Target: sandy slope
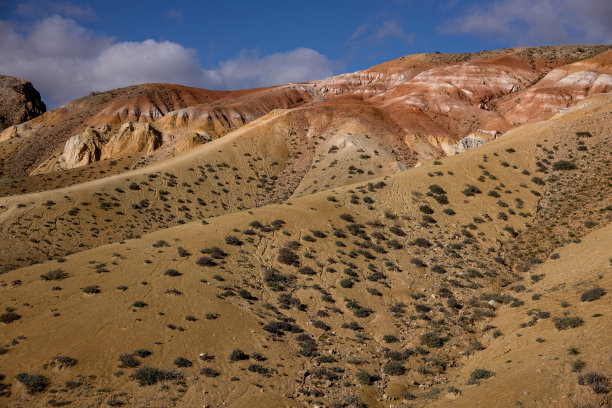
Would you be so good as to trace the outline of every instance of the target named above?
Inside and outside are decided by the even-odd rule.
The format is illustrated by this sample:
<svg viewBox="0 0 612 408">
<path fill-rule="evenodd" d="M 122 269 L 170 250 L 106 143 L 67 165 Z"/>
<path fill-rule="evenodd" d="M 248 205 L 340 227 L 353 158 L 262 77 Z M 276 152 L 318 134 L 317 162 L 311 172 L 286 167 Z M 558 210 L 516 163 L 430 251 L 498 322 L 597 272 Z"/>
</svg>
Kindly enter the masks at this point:
<svg viewBox="0 0 612 408">
<path fill-rule="evenodd" d="M 0 397 L 0 406 L 26 407 L 71 401 L 74 406 L 98 406 L 115 397 L 131 406 L 218 406 L 298 406 L 356 404 L 355 395 L 370 406 L 430 406 L 435 402 L 446 406 L 446 388 L 452 385 L 462 392 L 451 406 L 508 406 L 517 401 L 545 407 L 578 387 L 582 398 L 603 403 L 603 398 L 576 384 L 576 374 L 567 372 L 568 356 L 561 352 L 575 342 L 587 366 L 611 376 L 609 355 L 598 353 L 609 341 L 609 217 L 604 207 L 610 201 L 610 185 L 601 184 L 602 201 L 590 203 L 598 230 L 559 250 L 559 259 L 551 259 L 524 274 L 510 268 L 515 240 L 546 221 L 541 219 L 539 204 L 555 195 L 554 189 L 533 183 L 544 150 L 552 161 L 570 157 L 581 166 L 576 171 L 607 177 L 604 162 L 612 103 L 609 95 L 599 95 L 570 112 L 543 122 L 517 128 L 485 146 L 391 176 L 291 199 L 287 203 L 265 206 L 164 229 L 133 239 L 106 245 L 48 262 L 0 274 L 0 304 L 22 317 L 1 327 L 0 373 L 10 385 L 11 397 Z M 269 152 L 270 159 L 251 161 L 242 152 L 264 152 L 258 137 L 250 137 L 251 145 L 238 144 L 242 134 L 268 135 L 267 128 L 288 114 L 277 111 L 223 139 L 151 168 L 132 173 L 130 181 L 173 164 L 179 183 L 191 172 L 184 168 L 207 149 L 234 147 L 227 161 L 244 169 L 253 164 L 263 171 L 286 152 Z M 143 347 L 154 354 L 138 359 L 142 365 L 171 369 L 174 359 L 182 355 L 194 364 L 182 369 L 183 379 L 142 387 L 129 378 L 136 368 L 118 368 L 118 356 Z M 550 319 L 541 319 L 532 327 L 519 329 L 531 308 L 540 308 L 559 318 L 565 310 L 584 319 L 583 327 L 562 331 L 554 329 Z M 13 378 L 19 372 L 40 373 L 52 381 L 45 394 L 29 395 Z M 264 330 L 264 324 L 281 319 L 294 323 L 314 340 Z M 296 241 L 300 266 L 310 266 L 312 272 L 279 262 L 279 249 Z M 16 201 L 36 202 L 36 195 L 4 199 L 3 225 L 23 211 Z M 408 371 L 401 376 L 388 372 L 389 350 L 414 352 L 399 363 Z M 76 197 L 109 186 L 109 178 L 56 193 Z M 279 292 L 265 279 L 267 268 L 296 278 Z M 579 294 L 596 281 L 608 294 L 596 302 L 580 303 Z M 196 264 L 202 249 L 218 246 L 228 254 L 203 267 Z M 593 135 L 585 144 L 596 163 L 576 154 L 576 131 L 589 131 Z M 496 375 L 477 386 L 464 384 L 475 367 L 491 369 Z M 445 190 L 449 204 L 441 204 L 427 193 L 433 183 Z M 360 369 L 381 377 L 370 386 L 358 383 L 356 375 Z M 77 366 L 60 368 L 52 359 L 60 354 L 78 359 Z M 439 347 L 421 341 L 424 333 L 435 333 L 447 340 Z M 60 268 L 68 277 L 54 281 L 41 280 L 40 275 Z M 251 355 L 249 360 L 232 362 L 227 357 L 235 347 Z M 36 203 L 25 218 L 53 210 Z M 221 376 L 210 379 L 198 371 L 203 367 L 213 367 Z M 504 335 L 494 340 L 486 325 L 495 325 Z M 483 193 L 468 195 L 462 192 L 468 185 L 476 185 Z M 487 349 L 475 352 L 469 348 L 478 339 Z M 83 287 L 97 285 L 100 293 L 84 294 Z M 434 223 L 424 217 L 424 205 L 431 207 Z M 198 359 L 200 352 L 215 355 L 211 362 Z M 426 239 L 432 246 L 415 246 L 415 238 Z M 181 276 L 166 276 L 167 269 L 177 269 Z M 530 282 L 530 276 L 543 273 L 543 280 Z M 357 321 L 361 331 L 342 325 Z M 251 356 L 256 352 L 266 356 L 260 363 Z M 231 245 L 230 235 L 236 236 L 243 244 Z M 385 335 L 393 335 L 400 341 L 387 343 Z M 343 214 L 351 215 L 361 227 L 353 225 Z M 67 232 L 58 217 L 57 231 Z M 561 309 L 560 300 L 568 300 L 571 306 Z M 531 300 L 532 293 L 542 293 L 541 300 Z M 147 303 L 145 307 L 133 307 L 135 300 Z M 501 394 L 496 386 L 511 384 Z M 558 172 L 549 174 L 558 178 L 570 177 Z M 173 198 L 189 187 L 179 186 Z M 75 380 L 74 389 L 63 384 Z M 501 198 L 487 194 L 496 190 Z M 120 220 L 109 224 L 121 228 Z M 521 283 L 528 288 L 511 289 Z M 486 302 L 493 295 L 498 302 Z"/>
</svg>

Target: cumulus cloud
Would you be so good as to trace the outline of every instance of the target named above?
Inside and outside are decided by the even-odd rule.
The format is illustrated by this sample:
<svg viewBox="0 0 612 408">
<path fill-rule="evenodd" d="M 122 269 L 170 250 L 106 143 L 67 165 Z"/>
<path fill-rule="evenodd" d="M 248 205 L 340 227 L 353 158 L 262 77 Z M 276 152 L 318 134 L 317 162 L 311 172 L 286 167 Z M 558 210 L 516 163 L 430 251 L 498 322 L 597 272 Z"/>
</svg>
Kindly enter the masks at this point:
<svg viewBox="0 0 612 408">
<path fill-rule="evenodd" d="M 467 12 L 444 24 L 437 27 L 439 32 L 459 34 L 470 34 L 495 40 L 507 41 L 514 45 L 543 45 L 587 43 L 612 43 L 612 2 L 608 0 L 497 0 L 484 5 L 481 3 L 471 8 Z"/>
<path fill-rule="evenodd" d="M 243 51 L 236 58 L 224 61 L 212 69 L 201 68 L 194 50 L 170 41 L 158 41 L 150 39 L 140 42 L 118 42 L 114 38 L 95 34 L 70 19 L 55 15 L 30 24 L 26 27 L 0 20 L 0 73 L 15 76 L 29 80 L 37 87 L 50 107 L 54 107 L 87 94 L 91 91 L 101 91 L 145 82 L 164 82 L 216 89 L 230 89 L 265 86 L 274 84 L 312 80 L 332 75 L 334 63 L 313 49 L 301 48 L 286 52 L 267 55 L 260 57 L 254 52 Z"/>
<path fill-rule="evenodd" d="M 291 82 L 306 81 L 317 78 L 324 78 L 332 75 L 334 63 L 318 52 L 308 48 L 298 48 L 291 51 L 267 55 L 260 58 L 256 52 L 248 51 L 242 51 L 237 58 L 221 62 L 218 69 L 205 71 L 209 81 L 215 83 L 222 84 L 231 89 L 251 87 L 254 83 L 258 86 L 266 86 Z"/>
</svg>

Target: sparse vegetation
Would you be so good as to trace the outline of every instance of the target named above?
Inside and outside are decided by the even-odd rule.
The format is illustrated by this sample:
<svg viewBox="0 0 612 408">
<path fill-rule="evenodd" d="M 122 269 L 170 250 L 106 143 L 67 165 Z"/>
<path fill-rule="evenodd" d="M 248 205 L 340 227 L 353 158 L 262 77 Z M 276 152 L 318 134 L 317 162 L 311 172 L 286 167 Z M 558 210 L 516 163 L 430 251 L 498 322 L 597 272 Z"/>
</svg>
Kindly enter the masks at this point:
<svg viewBox="0 0 612 408">
<path fill-rule="evenodd" d="M 20 373 L 14 377 L 26 388 L 28 394 L 32 395 L 37 393 L 41 393 L 45 391 L 51 382 L 44 376 L 40 374 Z"/>
<path fill-rule="evenodd" d="M 565 330 L 571 328 L 575 328 L 583 325 L 584 321 L 579 317 L 573 316 L 575 317 L 566 316 L 561 317 L 557 317 L 553 318 L 553 322 L 555 326 L 558 330 Z"/>
</svg>

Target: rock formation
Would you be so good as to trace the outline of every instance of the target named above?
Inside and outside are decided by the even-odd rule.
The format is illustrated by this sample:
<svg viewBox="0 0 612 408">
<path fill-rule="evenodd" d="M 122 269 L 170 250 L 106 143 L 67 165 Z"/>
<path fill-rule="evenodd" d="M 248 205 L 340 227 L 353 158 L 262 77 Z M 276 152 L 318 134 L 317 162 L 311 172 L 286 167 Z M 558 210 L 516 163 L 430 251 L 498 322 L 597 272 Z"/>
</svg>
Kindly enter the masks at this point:
<svg viewBox="0 0 612 408">
<path fill-rule="evenodd" d="M 109 140 L 104 146 L 101 158 L 104 159 L 111 158 L 132 153 L 139 153 L 150 154 L 162 145 L 162 134 L 151 126 L 149 123 L 127 122 L 122 125 L 117 133 L 111 136 Z"/>
<path fill-rule="evenodd" d="M 30 82 L 10 76 L 0 75 L 0 132 L 10 126 L 16 125 L 34 118 L 40 115 L 46 111 L 46 106 L 42 101 L 39 93 Z"/>
<path fill-rule="evenodd" d="M 83 133 L 72 136 L 66 143 L 61 157 L 63 165 L 61 166 L 64 168 L 69 169 L 86 165 L 96 161 L 100 159 L 102 142 L 99 134 L 96 130 L 88 129 Z"/>
</svg>

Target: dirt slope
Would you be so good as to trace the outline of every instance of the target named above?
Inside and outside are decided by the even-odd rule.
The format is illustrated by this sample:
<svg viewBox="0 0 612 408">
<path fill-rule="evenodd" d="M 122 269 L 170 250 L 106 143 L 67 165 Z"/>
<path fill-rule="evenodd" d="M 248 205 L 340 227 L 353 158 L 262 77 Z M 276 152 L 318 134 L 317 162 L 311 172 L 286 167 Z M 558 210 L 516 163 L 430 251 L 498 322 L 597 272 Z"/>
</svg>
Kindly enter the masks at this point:
<svg viewBox="0 0 612 408">
<path fill-rule="evenodd" d="M 390 125 L 386 114 L 364 103 L 340 106 L 323 104 L 300 109 L 277 110 L 219 139 L 171 158 L 140 169 L 62 189 L 31 194 L 10 196 L 0 199 L 0 235 L 8 238 L 0 246 L 0 257 L 5 268 L 36 262 L 107 243 L 118 241 L 182 223 L 272 203 L 281 202 L 289 198 L 398 172 L 414 165 L 414 154 L 405 148 L 400 130 Z M 93 232 L 85 237 L 79 231 L 83 229 Z M 24 185 L 11 184 L 13 191 Z"/>
<path fill-rule="evenodd" d="M 542 122 L 520 127 L 479 148 L 383 178 L 295 198 L 286 202 L 193 222 L 1 274 L 2 337 L 0 405 L 19 407 L 69 403 L 85 407 L 105 404 L 201 406 L 396 406 L 510 406 L 516 401 L 545 406 L 551 399 L 571 407 L 574 389 L 593 407 L 610 403 L 603 378 L 612 376 L 609 356 L 600 353 L 609 342 L 610 249 L 610 198 L 609 151 L 612 102 L 610 95 L 596 95 L 569 111 Z M 230 163 L 278 174 L 269 160 L 287 154 L 287 150 L 269 154 L 271 159 L 253 160 L 242 155 L 241 134 L 278 135 L 267 130 L 292 114 L 276 111 L 216 141 L 172 159 L 187 161 L 208 149 L 235 143 Z M 555 367 L 567 367 L 566 343 L 574 342 L 588 370 L 597 372 L 600 388 L 578 385 L 577 374 L 554 375 Z M 22 211 L 19 199 L 35 203 L 43 194 L 4 199 L 3 226 Z M 108 179 L 88 183 L 71 193 L 76 202 L 86 189 L 101 191 L 93 207 L 112 200 L 100 188 Z M 180 184 L 192 170 L 179 170 L 173 197 L 189 197 L 191 185 Z M 591 302 L 580 302 L 581 292 L 597 284 L 606 293 Z M 67 234 L 74 219 L 52 217 L 51 227 Z M 143 184 L 144 169 L 131 174 L 142 190 L 159 188 L 154 179 Z M 150 169 L 168 181 L 175 178 L 161 172 L 162 161 Z M 465 383 L 476 367 L 480 385 Z M 109 223 L 119 229 L 123 223 L 109 212 Z M 493 386 L 517 380 L 500 394 Z M 29 217 L 37 219 L 41 205 L 33 204 Z M 215 172 L 225 166 L 206 157 Z M 561 329 L 551 328 L 566 313 L 571 320 L 561 320 Z M 508 348 L 513 363 L 501 363 Z M 219 183 L 232 180 L 222 170 Z M 52 210 L 57 203 L 45 205 L 42 214 Z M 578 342 L 582 333 L 590 345 Z M 520 329 L 521 315 L 528 324 Z M 536 364 L 546 360 L 549 368 Z"/>
</svg>

